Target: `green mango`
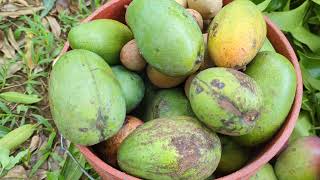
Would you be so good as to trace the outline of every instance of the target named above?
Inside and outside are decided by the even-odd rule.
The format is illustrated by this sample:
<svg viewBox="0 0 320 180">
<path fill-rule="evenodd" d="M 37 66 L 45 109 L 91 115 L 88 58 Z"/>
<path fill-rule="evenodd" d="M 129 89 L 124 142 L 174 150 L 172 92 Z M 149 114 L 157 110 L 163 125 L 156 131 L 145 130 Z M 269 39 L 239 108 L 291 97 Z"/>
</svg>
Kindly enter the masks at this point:
<svg viewBox="0 0 320 180">
<path fill-rule="evenodd" d="M 268 163 L 266 164 L 258 170 L 258 172 L 254 175 L 250 177 L 250 180 L 277 180 L 277 178 L 274 171 L 272 166 Z"/>
<path fill-rule="evenodd" d="M 163 73 L 170 76 L 185 76 L 191 74 L 197 70 L 203 61 L 204 53 L 204 42 L 200 28 L 190 13 L 189 13 L 181 6 L 173 0 L 133 0 L 127 9 L 126 16 L 126 20 L 132 31 L 137 42 L 138 47 L 142 55 L 151 66 Z"/>
<path fill-rule="evenodd" d="M 295 95 L 296 90 L 297 80 L 294 68 L 290 61 L 283 56 L 275 52 L 270 52 L 266 51 L 264 52 L 260 52 L 250 64 L 245 72 L 248 75 L 254 79 L 258 84 L 261 88 L 263 92 L 263 105 L 260 116 L 252 132 L 243 136 L 235 137 L 235 140 L 239 142 L 240 144 L 248 146 L 255 146 L 263 143 L 269 140 L 278 130 L 281 126 L 285 120 L 291 108 Z"/>
<path fill-rule="evenodd" d="M 296 124 L 294 129 L 288 141 L 290 143 L 291 143 L 300 138 L 305 136 L 309 136 L 316 135 L 313 130 L 312 131 L 313 126 L 311 123 L 311 118 L 309 112 L 301 110 Z"/>
<path fill-rule="evenodd" d="M 316 136 L 310 137 L 302 137 L 298 139 L 289 145 L 286 150 L 282 152 L 278 158 L 274 167 L 277 176 L 279 180 L 318 180 L 320 176 L 320 138 Z"/>
<path fill-rule="evenodd" d="M 226 175 L 231 173 L 240 169 L 245 165 L 249 158 L 249 152 L 247 148 L 241 146 L 231 139 L 230 137 L 221 135 L 219 137 L 221 142 L 222 148 L 221 160 L 220 161 L 216 171 L 222 175 Z"/>
<path fill-rule="evenodd" d="M 112 73 L 111 69 L 108 65 L 101 57 L 94 53 L 86 50 L 71 50 L 64 54 L 56 63 L 53 67 L 50 77 L 49 84 L 49 99 L 52 115 L 55 123 L 58 129 L 67 139 L 76 144 L 87 145 L 93 145 L 105 140 L 114 135 L 121 128 L 124 121 L 126 112 L 125 105 L 125 100 L 122 94 L 120 86 Z"/>
<path fill-rule="evenodd" d="M 259 52 L 266 51 L 271 51 L 276 52 L 273 46 L 269 40 L 268 39 L 267 37 L 264 42 L 262 47 L 261 48 Z"/>
<path fill-rule="evenodd" d="M 221 157 L 221 146 L 220 141 L 217 135 L 206 127 L 196 119 L 185 116 L 175 116 L 177 117 L 162 118 L 149 121 L 140 126 L 125 139 L 120 146 L 118 153 L 118 163 L 121 169 L 126 172 L 137 177 L 148 179 L 170 180 L 173 179 L 198 180 L 207 179 L 215 170 Z"/>
<path fill-rule="evenodd" d="M 129 28 L 125 25 L 117 21 L 109 19 L 98 19 L 100 20 L 95 20 L 85 23 L 79 25 L 71 29 L 68 35 L 68 40 L 72 49 L 85 49 L 96 53 L 99 55 L 110 65 L 120 64 L 120 52 L 123 46 L 129 41 L 133 39 L 133 35 Z"/>
<path fill-rule="evenodd" d="M 159 118 L 164 118 L 176 116 L 191 116 L 191 117 L 195 116 L 193 112 L 190 104 L 187 98 L 182 90 L 178 88 L 174 89 L 171 89 L 161 90 L 157 92 L 149 106 L 146 110 L 145 112 L 147 116 L 145 120 L 147 121 Z"/>
<path fill-rule="evenodd" d="M 260 88 L 254 80 L 242 72 L 229 68 L 222 68 L 216 67 L 204 70 L 195 76 L 191 83 L 188 97 L 193 111 L 200 121 L 204 123 L 213 130 L 222 134 L 237 136 L 243 135 L 249 133 L 254 127 L 260 113 L 262 104 L 262 92 Z"/>
<path fill-rule="evenodd" d="M 121 87 L 126 103 L 126 112 L 128 113 L 130 112 L 140 103 L 144 96 L 145 88 L 143 81 L 139 75 L 126 69 L 123 66 L 120 65 L 112 67 L 112 70 Z"/>
</svg>

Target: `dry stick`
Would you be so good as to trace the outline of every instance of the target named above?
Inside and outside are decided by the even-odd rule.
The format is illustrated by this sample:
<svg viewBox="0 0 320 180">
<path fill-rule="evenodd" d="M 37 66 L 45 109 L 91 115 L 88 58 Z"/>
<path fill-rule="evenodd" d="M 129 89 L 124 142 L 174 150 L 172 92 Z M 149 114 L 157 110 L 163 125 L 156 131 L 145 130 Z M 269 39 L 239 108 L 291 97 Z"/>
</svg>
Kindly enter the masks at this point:
<svg viewBox="0 0 320 180">
<path fill-rule="evenodd" d="M 64 147 L 64 145 L 63 141 L 64 137 L 63 138 L 62 134 L 60 134 L 60 138 L 61 148 L 66 151 L 67 155 L 77 164 L 82 172 L 91 180 L 95 180 L 82 166 L 78 161 L 79 160 L 75 159 L 73 155 L 69 152 L 67 148 Z"/>
</svg>

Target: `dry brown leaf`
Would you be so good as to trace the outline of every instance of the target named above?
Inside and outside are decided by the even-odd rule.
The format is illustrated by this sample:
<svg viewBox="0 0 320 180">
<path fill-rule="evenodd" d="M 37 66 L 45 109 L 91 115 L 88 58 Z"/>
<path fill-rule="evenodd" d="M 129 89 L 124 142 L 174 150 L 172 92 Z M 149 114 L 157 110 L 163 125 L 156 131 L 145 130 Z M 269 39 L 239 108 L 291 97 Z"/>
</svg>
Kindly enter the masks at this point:
<svg viewBox="0 0 320 180">
<path fill-rule="evenodd" d="M 4 37 L 3 45 L 1 49 L 0 50 L 4 53 L 4 57 L 7 58 L 11 58 L 15 57 L 15 52 L 14 48 L 11 47 L 6 37 Z"/>
<path fill-rule="evenodd" d="M 31 140 L 30 147 L 29 145 L 30 152 L 32 152 L 38 148 L 39 148 L 40 136 L 38 135 L 34 135 Z"/>
<path fill-rule="evenodd" d="M 42 25 L 47 29 L 48 29 L 48 24 L 49 24 L 46 18 L 42 18 L 41 21 Z"/>
<path fill-rule="evenodd" d="M 32 42 L 33 44 L 32 40 L 33 36 L 31 33 L 27 33 L 26 38 L 25 54 L 25 62 L 29 69 L 32 70 L 35 66 L 35 65 L 32 58 Z"/>
<path fill-rule="evenodd" d="M 9 28 L 8 33 L 8 39 L 12 47 L 14 47 L 15 50 L 19 51 L 20 49 L 18 44 L 14 37 L 13 32 L 11 28 Z"/>
<path fill-rule="evenodd" d="M 27 7 L 29 6 L 28 2 L 27 2 L 24 0 L 9 0 L 9 2 L 18 3 Z"/>
<path fill-rule="evenodd" d="M 5 4 L 1 7 L 0 8 L 1 11 L 6 12 L 13 12 L 18 10 L 20 8 L 14 4 L 10 3 L 9 4 Z"/>
<path fill-rule="evenodd" d="M 7 175 L 1 178 L 4 180 L 8 180 L 21 179 L 28 179 L 26 172 L 26 171 L 23 166 L 19 165 L 14 167 L 7 173 Z"/>
<path fill-rule="evenodd" d="M 12 11 L 12 8 L 10 11 L 6 11 L 0 12 L 0 16 L 6 17 L 10 17 L 14 18 L 24 15 L 33 14 L 45 8 L 41 7 L 25 7 L 23 8 L 19 8 L 18 10 Z"/>
<path fill-rule="evenodd" d="M 17 72 L 22 69 L 23 65 L 23 62 L 21 61 L 19 61 L 11 65 L 10 66 L 8 70 L 8 74 L 7 75 L 8 77 L 12 77 L 12 75 L 13 75 Z"/>
<path fill-rule="evenodd" d="M 59 13 L 63 11 L 68 9 L 70 5 L 70 0 L 57 0 L 56 3 L 56 7 L 55 8 Z"/>
<path fill-rule="evenodd" d="M 1 29 L 0 32 L 0 50 L 3 46 L 5 36 L 3 31 Z"/>
<path fill-rule="evenodd" d="M 61 33 L 61 28 L 59 24 L 55 18 L 51 16 L 47 16 L 46 19 L 47 19 L 50 26 L 50 28 L 52 32 L 57 39 L 60 37 Z"/>
</svg>

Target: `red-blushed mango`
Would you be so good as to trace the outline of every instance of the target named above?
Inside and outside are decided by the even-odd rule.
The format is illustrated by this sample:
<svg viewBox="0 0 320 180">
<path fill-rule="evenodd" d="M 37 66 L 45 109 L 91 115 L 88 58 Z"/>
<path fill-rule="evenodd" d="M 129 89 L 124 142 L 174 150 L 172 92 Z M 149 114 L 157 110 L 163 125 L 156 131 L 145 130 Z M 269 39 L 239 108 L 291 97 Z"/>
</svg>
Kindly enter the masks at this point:
<svg viewBox="0 0 320 180">
<path fill-rule="evenodd" d="M 156 69 L 148 65 L 147 70 L 147 75 L 151 83 L 156 86 L 160 88 L 172 88 L 177 86 L 182 83 L 183 83 L 186 78 L 185 76 L 179 77 L 175 77 L 169 76 L 160 72 Z"/>
<path fill-rule="evenodd" d="M 320 138 L 315 136 L 311 137 L 303 137 L 290 144 L 285 151 L 281 153 L 275 165 L 275 171 L 277 176 L 279 180 L 316 180 L 320 178 Z"/>
<path fill-rule="evenodd" d="M 87 145 L 93 145 L 103 141 L 109 138 L 119 131 L 124 121 L 126 111 L 125 104 L 125 100 L 122 94 L 120 86 L 107 63 L 98 55 L 90 51 L 77 49 L 65 53 L 55 64 L 50 75 L 49 86 L 49 97 L 50 107 L 54 121 L 58 129 L 67 139 L 76 144 Z"/>
<path fill-rule="evenodd" d="M 200 13 L 193 9 L 186 9 L 193 17 L 195 21 L 196 21 L 199 26 L 200 29 L 203 30 L 203 19 Z"/>
<path fill-rule="evenodd" d="M 120 146 L 118 153 L 118 163 L 121 169 L 129 174 L 146 179 L 160 179 L 158 180 L 173 179 L 200 180 L 207 179 L 215 170 L 219 162 L 221 154 L 221 146 L 220 141 L 217 135 L 196 119 L 185 116 L 177 116 L 175 117 L 155 119 L 147 122 L 140 126 L 127 137 Z"/>
<path fill-rule="evenodd" d="M 196 75 L 191 84 L 188 97 L 194 113 L 195 113 L 199 120 L 206 124 L 210 128 L 215 131 L 224 134 L 234 136 L 238 136 L 246 134 L 252 131 L 260 114 L 262 103 L 262 92 L 256 81 L 254 80 L 247 75 L 239 71 L 229 68 L 223 68 L 220 67 L 216 68 L 210 68 L 203 71 Z"/>
<path fill-rule="evenodd" d="M 209 27 L 208 48 L 209 54 L 216 66 L 239 69 L 244 68 L 256 55 L 262 46 L 266 37 L 266 24 L 262 14 L 254 3 L 248 0 L 235 0 L 224 7 L 214 18 Z"/>
<path fill-rule="evenodd" d="M 142 55 L 149 64 L 160 72 L 169 76 L 186 76 L 198 70 L 204 55 L 204 44 L 201 31 L 191 14 L 186 11 L 187 10 L 172 0 L 134 0 L 129 5 L 126 12 L 126 20 L 133 33 L 139 49 Z"/>
<path fill-rule="evenodd" d="M 121 49 L 120 56 L 120 60 L 123 65 L 128 69 L 134 71 L 141 71 L 145 68 L 146 64 L 146 62 L 140 53 L 135 40 L 131 40 Z"/>
</svg>

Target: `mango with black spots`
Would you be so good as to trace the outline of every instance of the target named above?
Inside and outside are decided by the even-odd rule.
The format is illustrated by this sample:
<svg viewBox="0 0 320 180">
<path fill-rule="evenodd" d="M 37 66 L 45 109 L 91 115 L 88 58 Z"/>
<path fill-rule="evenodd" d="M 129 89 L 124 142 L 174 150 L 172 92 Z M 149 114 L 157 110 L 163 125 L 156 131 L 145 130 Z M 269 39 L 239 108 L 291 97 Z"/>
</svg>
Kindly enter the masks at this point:
<svg viewBox="0 0 320 180">
<path fill-rule="evenodd" d="M 153 0 L 133 0 L 127 9 L 126 16 L 126 20 L 133 33 L 139 49 L 142 55 L 149 64 L 160 72 L 169 76 L 185 76 L 191 74 L 197 70 L 203 60 L 204 54 L 204 42 L 202 37 L 202 33 L 198 25 L 194 20 L 191 14 L 186 11 L 181 5 L 172 0 L 163 0 L 159 1 Z"/>
<path fill-rule="evenodd" d="M 239 71 L 229 68 L 218 68 L 210 68 L 203 71 L 196 75 L 191 84 L 188 97 L 193 111 L 198 118 L 210 128 L 215 131 L 226 135 L 237 136 L 243 135 L 249 133 L 253 129 L 260 114 L 262 103 L 262 92 L 256 81 L 247 75 Z"/>
<path fill-rule="evenodd" d="M 163 180 L 170 179 L 200 180 L 205 179 L 211 175 L 215 170 L 221 157 L 221 146 L 220 141 L 217 135 L 197 120 L 193 118 L 185 116 L 177 116 L 179 117 L 162 118 L 149 121 L 140 126 L 127 137 L 120 146 L 118 153 L 118 163 L 121 169 L 122 170 L 131 175 L 145 179 L 159 179 Z"/>
<path fill-rule="evenodd" d="M 208 47 L 209 54 L 216 66 L 239 69 L 244 68 L 256 55 L 262 46 L 266 38 L 267 29 L 266 28 L 266 24 L 262 14 L 255 4 L 248 0 L 235 0 L 223 7 L 215 17 L 209 26 Z"/>
<path fill-rule="evenodd" d="M 108 65 L 101 57 L 94 53 L 86 50 L 71 50 L 63 55 L 55 64 L 50 75 L 49 86 L 49 97 L 50 107 L 54 121 L 59 131 L 62 135 L 73 143 L 84 145 L 93 145 L 105 140 L 117 133 L 124 121 L 126 112 L 125 101 L 119 84 Z"/>
<path fill-rule="evenodd" d="M 296 74 L 293 66 L 287 58 L 275 52 L 267 51 L 264 52 L 260 52 L 250 64 L 245 72 L 248 75 L 254 79 L 262 89 L 263 95 L 263 104 L 260 116 L 257 121 L 256 125 L 252 131 L 244 136 L 234 137 L 236 141 L 245 146 L 256 146 L 266 142 L 271 139 L 285 121 L 294 100 L 296 90 L 297 82 Z"/>
<path fill-rule="evenodd" d="M 100 56 L 110 65 L 120 64 L 120 52 L 123 46 L 128 42 L 133 39 L 133 35 L 129 28 L 125 25 L 117 21 L 110 19 L 100 19 L 96 20 L 81 24 L 71 29 L 68 35 L 68 40 L 72 49 L 83 49 L 91 51 L 96 53 Z"/>
<path fill-rule="evenodd" d="M 183 89 L 177 88 L 176 89 L 160 90 L 154 96 L 152 101 L 145 111 L 146 117 L 145 121 L 147 121 L 159 118 L 167 118 L 175 116 L 189 116 L 193 117 L 195 116 L 193 112 L 189 101 L 182 90 Z"/>
</svg>

